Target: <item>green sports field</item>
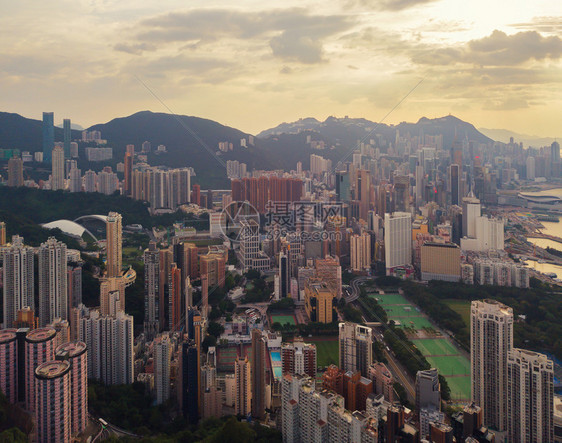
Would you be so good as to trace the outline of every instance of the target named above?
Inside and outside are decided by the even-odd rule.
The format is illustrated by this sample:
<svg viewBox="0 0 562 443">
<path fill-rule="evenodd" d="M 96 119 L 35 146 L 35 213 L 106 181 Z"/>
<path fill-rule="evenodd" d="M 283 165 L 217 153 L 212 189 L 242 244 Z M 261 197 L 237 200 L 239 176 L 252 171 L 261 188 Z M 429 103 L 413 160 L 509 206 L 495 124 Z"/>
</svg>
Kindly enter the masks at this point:
<svg viewBox="0 0 562 443">
<path fill-rule="evenodd" d="M 462 377 L 446 377 L 449 387 L 451 391 L 451 397 L 453 401 L 470 401 L 471 397 L 471 376 L 464 376 Z"/>
<path fill-rule="evenodd" d="M 441 374 L 445 376 L 454 375 L 470 375 L 470 362 L 463 356 L 448 356 L 440 357 L 430 356 L 426 356 L 426 358 L 431 365 L 435 367 L 439 368 Z"/>
<path fill-rule="evenodd" d="M 396 320 L 400 322 L 400 326 L 404 328 L 413 328 L 417 330 L 420 330 L 424 328 L 431 328 L 432 326 L 430 322 L 426 318 L 421 316 L 417 317 L 395 317 L 391 314 L 388 315 L 389 319 Z"/>
<path fill-rule="evenodd" d="M 322 367 L 328 366 L 332 364 L 338 365 L 339 355 L 339 342 L 337 337 L 309 337 L 304 340 L 308 343 L 313 343 L 316 345 L 317 353 L 317 365 Z"/>
<path fill-rule="evenodd" d="M 411 305 L 402 295 L 397 293 L 383 294 L 374 293 L 368 296 L 378 299 L 379 304 L 384 306 L 389 305 L 400 305 L 398 304 Z"/>
<path fill-rule="evenodd" d="M 467 328 L 470 327 L 470 314 L 471 304 L 470 300 L 447 299 L 443 301 L 448 305 L 448 306 L 459 314 L 460 314 Z"/>
<path fill-rule="evenodd" d="M 295 319 L 293 315 L 271 315 L 271 322 L 272 324 L 277 322 L 283 325 L 287 324 L 292 325 L 296 325 L 296 323 Z"/>
<path fill-rule="evenodd" d="M 420 351 L 424 356 L 433 355 L 456 355 L 460 353 L 448 340 L 444 339 L 416 339 L 411 341 L 417 346 Z"/>
</svg>

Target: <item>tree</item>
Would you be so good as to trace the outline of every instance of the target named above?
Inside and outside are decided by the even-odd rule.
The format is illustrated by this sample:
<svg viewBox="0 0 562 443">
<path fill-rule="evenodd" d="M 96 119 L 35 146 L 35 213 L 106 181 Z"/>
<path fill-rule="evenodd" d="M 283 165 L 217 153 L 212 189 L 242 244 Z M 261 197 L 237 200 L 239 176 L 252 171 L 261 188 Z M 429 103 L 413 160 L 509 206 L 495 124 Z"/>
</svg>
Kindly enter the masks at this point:
<svg viewBox="0 0 562 443">
<path fill-rule="evenodd" d="M 209 443 L 243 443 L 255 441 L 256 437 L 256 432 L 250 428 L 250 426 L 244 423 L 239 422 L 235 417 L 230 417 L 219 430 L 209 440 L 208 438 Z"/>
<path fill-rule="evenodd" d="M 213 336 L 217 339 L 224 331 L 224 327 L 218 323 L 212 321 L 207 325 L 207 330 L 208 334 Z"/>
</svg>

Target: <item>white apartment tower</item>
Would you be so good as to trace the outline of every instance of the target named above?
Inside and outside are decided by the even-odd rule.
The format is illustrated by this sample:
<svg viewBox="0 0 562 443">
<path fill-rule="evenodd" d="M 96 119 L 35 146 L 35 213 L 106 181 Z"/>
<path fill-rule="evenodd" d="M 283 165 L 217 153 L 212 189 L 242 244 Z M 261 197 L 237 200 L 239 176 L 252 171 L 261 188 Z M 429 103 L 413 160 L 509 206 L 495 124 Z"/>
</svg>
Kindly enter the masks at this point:
<svg viewBox="0 0 562 443">
<path fill-rule="evenodd" d="M 1 248 L 3 264 L 3 315 L 5 328 L 11 328 L 13 323 L 17 318 L 17 311 L 26 307 L 34 308 L 35 304 L 34 299 L 34 255 L 33 248 L 25 246 L 23 238 L 17 235 L 12 237 L 12 243 Z"/>
<path fill-rule="evenodd" d="M 63 320 L 68 320 L 67 262 L 67 248 L 65 244 L 57 240 L 51 236 L 46 243 L 41 244 L 38 250 L 39 306 L 39 326 L 42 327 L 52 323 L 54 319 L 59 318 Z"/>
<path fill-rule="evenodd" d="M 471 379 L 472 400 L 483 409 L 483 422 L 487 426 L 500 431 L 506 430 L 508 421 L 507 386 L 507 362 L 508 356 L 513 347 L 513 309 L 495 300 L 488 299 L 480 301 L 473 301 L 471 305 Z"/>
<path fill-rule="evenodd" d="M 386 268 L 388 275 L 390 269 L 400 266 L 411 265 L 412 261 L 412 237 L 411 214 L 403 212 L 395 212 L 391 214 L 387 213 L 385 215 L 384 233 L 385 255 Z"/>
<path fill-rule="evenodd" d="M 369 367 L 373 360 L 372 351 L 373 333 L 371 328 L 354 323 L 347 322 L 339 323 L 339 368 L 344 371 L 360 371 L 363 376 L 367 377 L 369 373 Z"/>
<path fill-rule="evenodd" d="M 554 421 L 553 412 L 554 406 L 553 389 L 553 362 L 544 355 L 536 352 L 514 348 L 509 355 L 507 363 L 508 381 L 507 401 L 508 417 L 508 440 L 514 442 L 549 442 L 554 441 Z"/>
<path fill-rule="evenodd" d="M 156 404 L 163 404 L 170 396 L 170 364 L 171 346 L 169 338 L 167 335 L 162 335 L 155 340 L 153 353 L 154 363 L 154 380 L 156 396 Z"/>
</svg>

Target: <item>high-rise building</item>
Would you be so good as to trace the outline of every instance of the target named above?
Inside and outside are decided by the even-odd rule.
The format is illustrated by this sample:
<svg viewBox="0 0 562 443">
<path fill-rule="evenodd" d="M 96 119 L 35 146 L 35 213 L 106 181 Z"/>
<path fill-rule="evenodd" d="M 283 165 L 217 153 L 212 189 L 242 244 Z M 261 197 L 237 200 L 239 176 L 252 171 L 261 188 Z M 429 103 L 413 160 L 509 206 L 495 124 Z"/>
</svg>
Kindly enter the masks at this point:
<svg viewBox="0 0 562 443">
<path fill-rule="evenodd" d="M 144 262 L 145 301 L 144 333 L 148 340 L 152 340 L 161 329 L 160 326 L 159 303 L 160 295 L 160 281 L 159 283 L 160 272 L 159 268 L 160 264 L 159 251 L 155 242 L 150 241 L 148 248 L 144 252 L 143 258 Z"/>
<path fill-rule="evenodd" d="M 296 341 L 287 343 L 287 342 L 282 343 L 281 356 L 282 354 L 282 372 L 291 374 L 292 375 L 306 375 L 315 378 L 317 370 L 317 357 L 316 346 L 313 344 L 305 343 L 296 339 L 294 340 Z"/>
<path fill-rule="evenodd" d="M 87 170 L 84 176 L 84 191 L 87 192 L 96 192 L 97 179 L 97 175 L 94 171 L 90 170 Z"/>
<path fill-rule="evenodd" d="M 336 291 L 331 288 L 323 281 L 317 278 L 310 278 L 305 285 L 305 310 L 311 322 L 331 323 L 334 318 L 333 302 L 337 295 Z"/>
<path fill-rule="evenodd" d="M 55 356 L 55 343 L 56 331 L 51 328 L 40 328 L 28 332 L 25 337 L 25 367 L 18 365 L 18 370 L 25 373 L 25 378 L 24 385 L 20 388 L 24 388 L 25 396 L 25 408 L 29 411 L 35 411 L 36 403 L 35 369 L 41 364 L 53 360 Z M 18 357 L 18 361 L 21 362 L 24 360 Z"/>
<path fill-rule="evenodd" d="M 23 162 L 21 158 L 17 157 L 13 157 L 8 160 L 8 175 L 7 186 L 14 187 L 19 187 L 24 186 L 23 167 Z"/>
<path fill-rule="evenodd" d="M 132 177 L 133 159 L 133 155 L 127 151 L 124 158 L 124 195 L 130 196 L 132 192 Z"/>
<path fill-rule="evenodd" d="M 385 253 L 387 276 L 392 268 L 407 265 L 411 265 L 412 261 L 412 233 L 411 214 L 402 212 L 396 212 L 392 214 L 386 213 L 385 216 L 384 233 Z"/>
<path fill-rule="evenodd" d="M 416 375 L 415 387 L 416 393 L 416 409 L 418 413 L 423 409 L 434 409 L 439 411 L 441 408 L 441 400 L 440 387 L 437 369 L 433 368 L 431 369 L 418 371 Z"/>
<path fill-rule="evenodd" d="M 372 354 L 373 333 L 371 328 L 354 323 L 348 322 L 343 322 L 339 324 L 339 368 L 346 372 L 349 371 L 358 371 L 364 376 L 368 376 L 369 372 L 369 367 L 373 361 Z"/>
<path fill-rule="evenodd" d="M 154 371 L 154 378 L 156 397 L 156 404 L 161 404 L 168 400 L 170 396 L 170 368 L 171 344 L 168 335 L 163 335 L 156 338 L 153 345 Z"/>
<path fill-rule="evenodd" d="M 535 158 L 532 156 L 528 156 L 526 160 L 526 179 L 529 180 L 535 180 Z"/>
<path fill-rule="evenodd" d="M 288 254 L 284 251 L 279 252 L 279 296 L 278 298 L 282 299 L 288 297 L 290 293 L 290 266 Z"/>
<path fill-rule="evenodd" d="M 261 331 L 257 328 L 253 328 L 251 332 L 252 347 L 251 374 L 252 405 L 251 410 L 253 417 L 260 419 L 264 418 L 265 414 L 266 394 L 265 390 L 266 386 L 266 343 Z"/>
<path fill-rule="evenodd" d="M 221 253 L 210 253 L 200 256 L 200 275 L 207 275 L 208 283 L 210 287 L 218 286 L 222 288 L 225 283 L 225 270 L 227 257 Z"/>
<path fill-rule="evenodd" d="M 82 181 L 81 170 L 76 167 L 72 167 L 70 170 L 69 175 L 69 191 L 72 192 L 81 192 L 82 190 Z"/>
<path fill-rule="evenodd" d="M 63 320 L 68 320 L 68 300 L 67 277 L 67 245 L 59 241 L 55 237 L 51 237 L 44 243 L 42 243 L 38 251 L 39 303 L 39 325 L 43 327 L 52 322 L 55 318 L 59 318 Z"/>
<path fill-rule="evenodd" d="M 42 134 L 43 156 L 43 163 L 51 163 L 52 153 L 54 146 L 54 112 L 43 112 Z"/>
<path fill-rule="evenodd" d="M 66 360 L 71 364 L 70 373 L 71 418 L 71 433 L 75 436 L 86 429 L 88 417 L 88 385 L 87 378 L 88 374 L 87 365 L 87 352 L 86 343 L 79 341 L 72 341 L 61 345 L 56 348 L 55 355 L 56 360 Z"/>
<path fill-rule="evenodd" d="M 6 245 L 6 223 L 4 222 L 0 222 L 0 246 L 2 246 Z"/>
<path fill-rule="evenodd" d="M 252 389 L 251 382 L 251 366 L 247 356 L 244 358 L 236 357 L 235 364 L 235 388 L 236 392 L 235 399 L 235 412 L 237 415 L 248 416 L 251 412 Z"/>
<path fill-rule="evenodd" d="M 15 404 L 18 400 L 18 347 L 16 329 L 4 329 L 0 331 L 0 390 L 5 396 L 9 403 Z"/>
<path fill-rule="evenodd" d="M 71 120 L 69 119 L 64 119 L 63 122 L 63 143 L 64 155 L 67 159 L 71 157 L 71 140 L 72 136 L 71 135 Z"/>
<path fill-rule="evenodd" d="M 462 199 L 463 210 L 462 213 L 462 237 L 476 238 L 476 219 L 481 216 L 481 207 L 480 200 L 470 195 Z"/>
<path fill-rule="evenodd" d="M 122 216 L 118 213 L 114 212 L 110 212 L 107 218 L 106 227 L 106 240 L 107 262 L 106 267 L 107 277 L 117 277 L 121 275 L 122 261 Z"/>
<path fill-rule="evenodd" d="M 82 266 L 72 266 L 68 265 L 67 268 L 67 272 L 68 308 L 67 312 L 70 319 L 70 312 L 72 308 L 77 307 L 82 303 Z"/>
<path fill-rule="evenodd" d="M 554 141 L 551 145 L 550 149 L 551 155 L 551 161 L 554 163 L 560 163 L 560 144 L 556 141 Z"/>
<path fill-rule="evenodd" d="M 507 363 L 508 355 L 513 347 L 513 309 L 497 301 L 488 299 L 480 301 L 473 301 L 471 305 L 471 382 L 472 400 L 483 409 L 483 419 L 485 425 L 500 431 L 506 430 L 508 413 L 507 390 Z"/>
<path fill-rule="evenodd" d="M 350 249 L 351 269 L 354 271 L 362 271 L 370 269 L 371 261 L 371 238 L 368 232 L 364 232 L 360 235 L 353 234 L 350 239 Z"/>
<path fill-rule="evenodd" d="M 177 267 L 176 263 L 172 263 L 170 269 L 168 280 L 168 297 L 169 323 L 168 328 L 173 331 L 181 327 L 181 318 L 184 311 L 182 308 L 182 295 L 181 274 L 181 270 Z"/>
<path fill-rule="evenodd" d="M 366 221 L 368 217 L 368 212 L 371 208 L 371 182 L 370 171 L 361 169 L 356 171 L 355 192 L 355 200 L 359 201 L 359 218 L 360 218 Z"/>
<path fill-rule="evenodd" d="M 121 311 L 114 316 L 101 316 L 99 310 L 89 310 L 84 307 L 84 312 L 80 319 L 79 339 L 87 344 L 88 352 L 88 378 L 100 380 L 107 384 L 129 384 L 134 382 L 133 317 Z"/>
<path fill-rule="evenodd" d="M 373 380 L 374 388 L 374 392 L 378 395 L 383 395 L 385 400 L 392 403 L 394 399 L 394 379 L 390 371 L 383 362 L 378 362 L 370 365 L 369 370 L 369 378 Z"/>
<path fill-rule="evenodd" d="M 460 205 L 462 200 L 461 171 L 461 167 L 457 164 L 451 164 L 449 167 L 449 177 L 451 197 L 451 205 Z"/>
<path fill-rule="evenodd" d="M 421 247 L 421 276 L 424 281 L 436 280 L 453 281 L 459 281 L 461 267 L 460 258 L 461 252 L 459 246 L 453 243 L 443 243 L 425 242 Z"/>
<path fill-rule="evenodd" d="M 33 248 L 24 245 L 24 239 L 16 235 L 12 237 L 12 243 L 1 248 L 3 265 L 3 311 L 4 325 L 9 328 L 13 325 L 17 318 L 17 312 L 26 307 L 35 308 L 34 285 L 34 255 Z"/>
<path fill-rule="evenodd" d="M 402 175 L 394 174 L 394 196 L 395 210 L 398 212 L 408 212 L 410 209 L 410 177 L 406 175 Z"/>
<path fill-rule="evenodd" d="M 125 294 L 126 282 L 123 277 L 112 277 L 110 278 L 104 278 L 100 279 L 100 314 L 106 316 L 113 316 L 117 314 L 117 312 L 125 312 Z"/>
<path fill-rule="evenodd" d="M 178 390 L 180 406 L 184 416 L 190 423 L 195 424 L 199 418 L 199 394 L 200 388 L 199 367 L 199 351 L 196 344 L 193 340 L 189 340 L 181 344 L 180 359 L 180 364 L 179 385 Z"/>
<path fill-rule="evenodd" d="M 507 368 L 507 392 L 508 440 L 514 442 L 549 442 L 554 441 L 554 426 L 553 409 L 554 405 L 553 390 L 553 363 L 546 355 L 526 350 L 514 348 L 508 355 Z"/>
<path fill-rule="evenodd" d="M 51 190 L 55 191 L 64 189 L 64 150 L 59 146 L 55 146 L 52 152 L 52 163 L 51 186 Z"/>
<path fill-rule="evenodd" d="M 72 410 L 71 399 L 71 364 L 67 361 L 57 361 L 53 360 L 42 363 L 34 370 L 34 375 L 36 387 L 36 394 L 37 398 L 36 402 L 35 415 L 37 441 L 40 443 L 63 442 L 71 441 L 72 429 L 72 425 L 71 414 Z"/>
</svg>

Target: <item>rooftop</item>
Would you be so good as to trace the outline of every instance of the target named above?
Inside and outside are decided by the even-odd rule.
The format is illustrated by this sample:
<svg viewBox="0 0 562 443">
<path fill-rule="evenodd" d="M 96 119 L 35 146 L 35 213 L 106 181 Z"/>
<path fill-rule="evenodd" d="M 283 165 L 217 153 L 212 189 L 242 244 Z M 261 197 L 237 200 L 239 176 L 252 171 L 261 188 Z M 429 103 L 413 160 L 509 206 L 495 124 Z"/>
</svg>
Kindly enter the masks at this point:
<svg viewBox="0 0 562 443">
<path fill-rule="evenodd" d="M 56 334 L 56 330 L 52 328 L 38 328 L 40 329 L 31 330 L 26 336 L 26 341 L 36 343 L 45 342 L 54 338 Z"/>
<path fill-rule="evenodd" d="M 53 379 L 63 376 L 70 370 L 70 363 L 66 361 L 55 360 L 43 363 L 36 368 L 35 373 L 37 378 L 46 380 Z"/>
</svg>

